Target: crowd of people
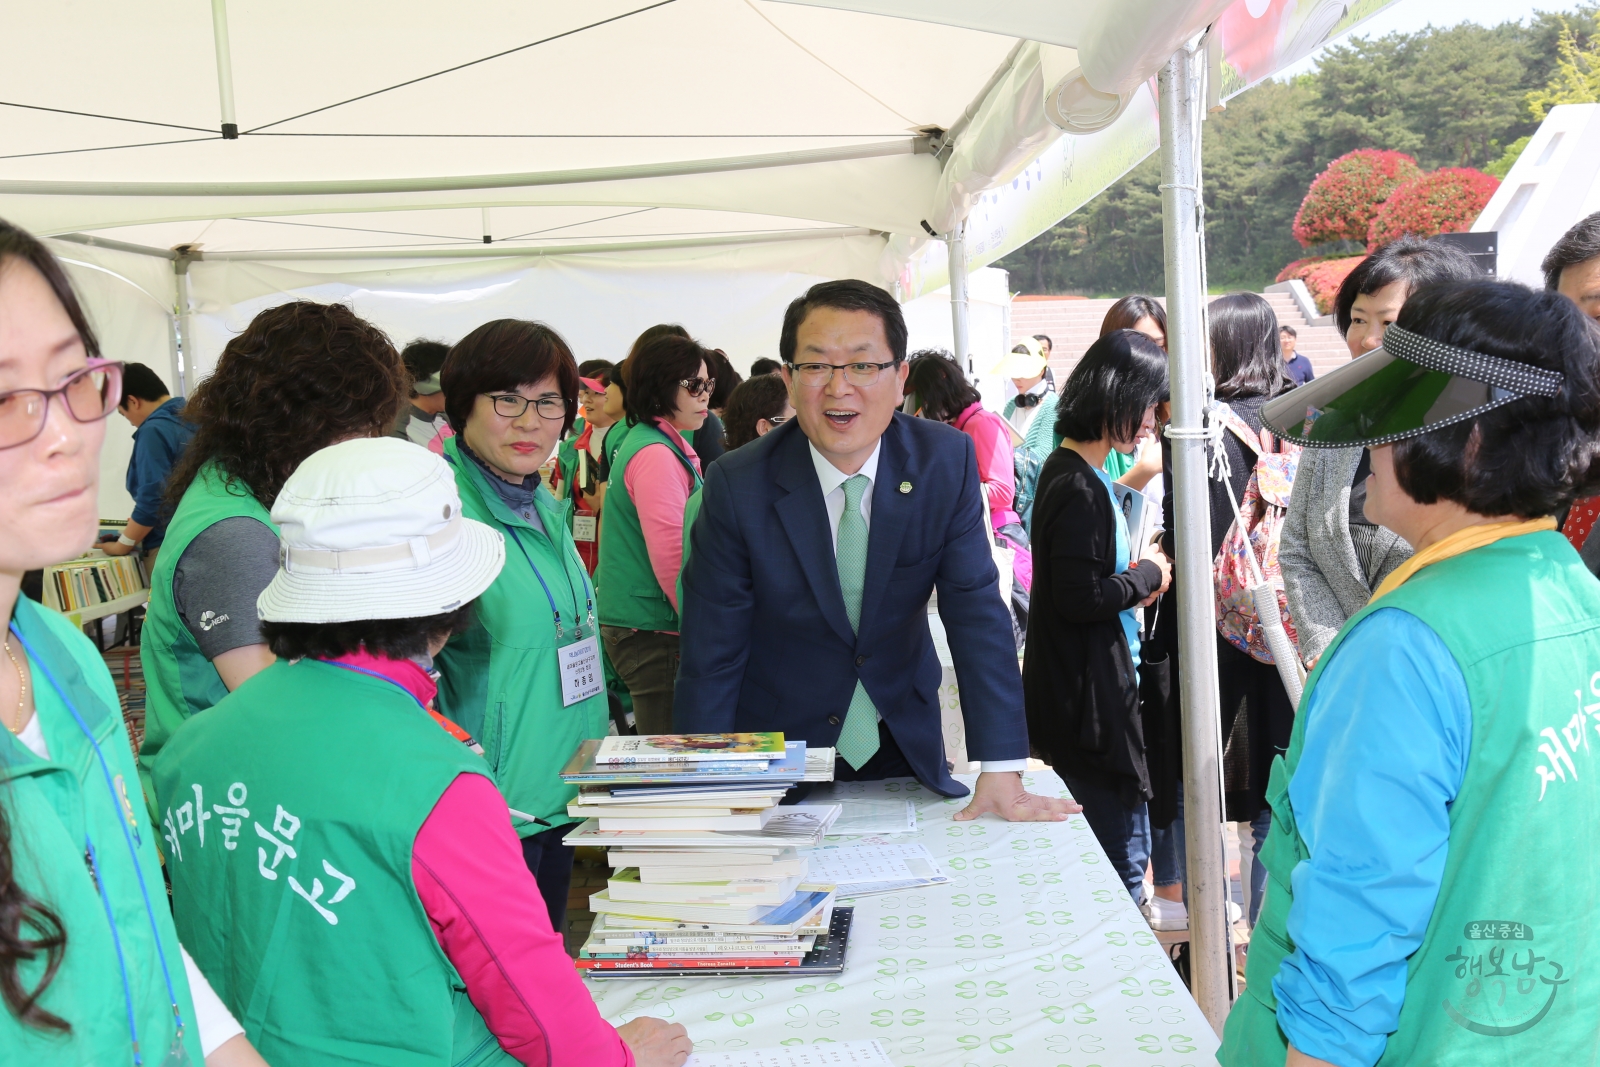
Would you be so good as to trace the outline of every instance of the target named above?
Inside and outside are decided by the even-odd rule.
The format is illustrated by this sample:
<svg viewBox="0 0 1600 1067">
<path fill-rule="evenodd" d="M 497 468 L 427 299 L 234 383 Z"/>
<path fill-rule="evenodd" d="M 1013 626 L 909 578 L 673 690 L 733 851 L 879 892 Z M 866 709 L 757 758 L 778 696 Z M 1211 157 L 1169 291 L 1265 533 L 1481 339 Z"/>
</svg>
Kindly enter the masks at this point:
<svg viewBox="0 0 1600 1067">
<path fill-rule="evenodd" d="M 52 1062 L 279 1063 L 524 1063 L 679 1067 L 691 1049 L 685 1027 L 644 1016 L 616 1029 L 600 1017 L 562 946 L 573 854 L 563 766 L 583 741 L 613 732 L 772 730 L 837 750 L 836 780 L 914 777 L 939 795 L 970 798 L 955 819 L 1061 820 L 1080 810 L 1126 889 L 1157 931 L 1187 927 L 1175 558 L 1197 534 L 1217 564 L 1217 651 L 1226 820 L 1247 826 L 1248 980 L 1219 1054 L 1226 1064 L 1494 1062 L 1504 1055 L 1577 1055 L 1598 981 L 1582 963 L 1594 938 L 1579 907 L 1594 878 L 1580 847 L 1600 802 L 1587 737 L 1600 695 L 1600 537 L 1600 229 L 1596 214 L 1551 250 L 1545 292 L 1488 280 L 1453 246 L 1407 237 L 1372 251 L 1339 289 L 1333 316 L 1353 359 L 1319 378 L 1262 296 L 1217 297 L 1207 313 L 1215 401 L 1209 531 L 1179 530 L 1173 518 L 1165 309 L 1152 296 L 1126 296 L 1058 387 L 1047 336 L 1022 338 L 994 369 L 1010 395 L 995 411 L 948 352 L 909 352 L 905 319 L 890 293 L 860 280 L 816 284 L 786 309 L 777 352 L 740 375 L 727 356 L 674 323 L 649 327 L 620 361 L 583 360 L 546 324 L 500 318 L 450 344 L 418 339 L 403 349 L 346 306 L 293 300 L 258 313 L 186 400 L 149 368 L 106 358 L 61 267 L 31 235 L 0 222 L 0 477 L 11 505 L 0 528 L 0 591 L 10 619 L 0 671 L 0 1032 L 0 1046 Z M 144 733 L 134 758 L 111 677 L 83 633 L 19 593 L 26 575 L 95 544 L 99 453 L 111 411 L 137 428 L 126 484 L 135 508 L 107 554 L 142 553 L 151 581 L 140 646 L 147 689 Z M 928 603 L 935 594 L 959 681 L 973 783 L 956 779 L 945 755 Z M 1282 583 L 1281 602 L 1231 599 L 1225 574 L 1240 557 Z M 1020 773 L 1033 756 L 1059 772 L 1072 799 L 1028 794 Z M 1299 664 L 1264 654 L 1265 616 L 1284 621 Z M 1284 679 L 1310 670 L 1298 704 Z"/>
</svg>

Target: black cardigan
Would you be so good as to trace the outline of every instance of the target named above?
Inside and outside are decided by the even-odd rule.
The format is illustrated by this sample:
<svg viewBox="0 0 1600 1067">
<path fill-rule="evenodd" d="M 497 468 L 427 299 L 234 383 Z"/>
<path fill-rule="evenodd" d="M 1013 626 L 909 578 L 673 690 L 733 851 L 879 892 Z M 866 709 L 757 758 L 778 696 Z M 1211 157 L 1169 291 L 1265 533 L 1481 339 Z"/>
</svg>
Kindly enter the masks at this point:
<svg viewBox="0 0 1600 1067">
<path fill-rule="evenodd" d="M 1139 708 L 1139 683 L 1119 614 L 1148 597 L 1161 586 L 1160 570 L 1150 563 L 1115 574 L 1115 510 L 1104 484 L 1086 461 L 1071 449 L 1059 448 L 1046 460 L 1039 477 L 1032 529 L 1034 576 L 1023 676 L 1030 741 L 1037 754 L 1063 774 L 1117 790 L 1130 807 L 1151 796 Z"/>
</svg>

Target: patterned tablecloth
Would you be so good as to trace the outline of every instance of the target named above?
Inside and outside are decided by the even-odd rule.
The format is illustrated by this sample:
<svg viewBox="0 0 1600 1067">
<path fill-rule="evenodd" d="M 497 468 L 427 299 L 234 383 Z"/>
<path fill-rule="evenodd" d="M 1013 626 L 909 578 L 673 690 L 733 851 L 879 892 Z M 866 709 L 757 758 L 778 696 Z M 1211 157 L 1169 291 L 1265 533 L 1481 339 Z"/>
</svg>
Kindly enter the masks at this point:
<svg viewBox="0 0 1600 1067">
<path fill-rule="evenodd" d="M 879 838 L 830 838 L 830 843 L 921 841 L 954 879 L 949 886 L 858 899 L 845 973 L 808 980 L 776 978 L 588 982 L 599 1009 L 615 1025 L 645 1014 L 685 1024 L 700 1053 L 870 1038 L 882 1041 L 896 1067 L 1197 1067 L 1213 1063 L 1218 1041 L 1121 884 L 1081 814 L 1060 823 L 1009 824 L 988 816 L 970 824 L 951 821 L 965 801 L 941 799 L 913 781 L 837 784 L 835 798 L 904 796 L 918 804 L 918 831 Z M 1051 796 L 1069 795 L 1054 772 L 1027 773 L 1029 791 Z"/>
</svg>

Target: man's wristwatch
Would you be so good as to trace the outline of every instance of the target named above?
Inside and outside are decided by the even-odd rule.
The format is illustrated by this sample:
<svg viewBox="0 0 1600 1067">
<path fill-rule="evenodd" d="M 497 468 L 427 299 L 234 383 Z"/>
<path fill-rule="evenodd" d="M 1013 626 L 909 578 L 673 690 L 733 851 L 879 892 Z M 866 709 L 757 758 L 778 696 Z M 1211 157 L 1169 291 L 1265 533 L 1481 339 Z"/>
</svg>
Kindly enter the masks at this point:
<svg viewBox="0 0 1600 1067">
<path fill-rule="evenodd" d="M 117 539 L 119 544 L 132 548 L 138 546 L 139 542 L 128 537 L 126 533 L 122 533 Z"/>
</svg>

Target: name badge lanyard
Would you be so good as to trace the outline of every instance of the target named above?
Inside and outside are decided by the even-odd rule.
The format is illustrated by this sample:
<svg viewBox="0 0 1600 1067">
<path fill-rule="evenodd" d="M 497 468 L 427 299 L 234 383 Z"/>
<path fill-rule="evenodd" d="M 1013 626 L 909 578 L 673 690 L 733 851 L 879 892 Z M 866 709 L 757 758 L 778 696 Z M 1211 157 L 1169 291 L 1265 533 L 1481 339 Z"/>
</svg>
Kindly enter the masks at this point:
<svg viewBox="0 0 1600 1067">
<path fill-rule="evenodd" d="M 514 527 L 512 534 L 545 593 L 555 619 L 558 678 L 563 707 L 567 708 L 604 692 L 604 684 L 597 630 L 594 615 L 592 592 L 586 574 L 583 583 L 587 599 L 588 637 L 584 636 L 581 622 L 575 626 L 573 641 L 564 643 L 565 635 L 560 612 L 546 582 Z M 571 582 L 570 568 L 564 567 L 573 601 L 577 602 L 577 593 Z"/>
<path fill-rule="evenodd" d="M 147 885 L 130 828 L 132 816 L 119 797 L 106 759 L 98 743 L 74 704 L 49 668 L 13 622 L 8 629 L 17 637 L 33 664 L 39 668 L 93 749 L 114 809 L 126 812 L 126 817 L 119 822 L 141 892 L 175 1022 L 173 1041 L 162 1062 L 162 1067 L 188 1067 L 191 1062 L 182 1041 L 185 1027 Z M 120 970 L 135 1067 L 143 1067 L 144 1060 L 139 1041 L 127 961 L 98 863 L 98 856 L 86 830 L 85 837 L 86 855 L 95 886 L 104 906 Z"/>
<path fill-rule="evenodd" d="M 512 539 L 518 546 L 545 594 L 553 615 L 556 632 L 556 640 L 559 648 L 565 637 L 561 612 L 540 570 L 533 562 L 516 528 L 511 528 Z M 591 638 L 597 631 L 595 620 L 592 595 L 587 580 L 585 580 L 585 607 Z M 572 586 L 570 572 L 566 576 L 574 604 L 578 601 L 576 588 Z M 580 621 L 575 627 L 574 640 L 583 639 L 583 626 Z"/>
</svg>

